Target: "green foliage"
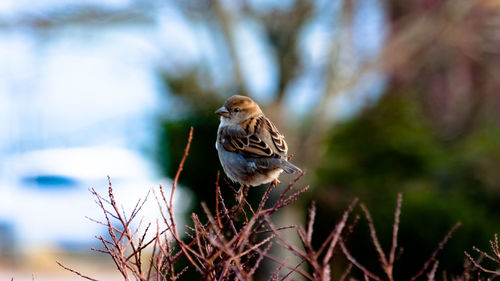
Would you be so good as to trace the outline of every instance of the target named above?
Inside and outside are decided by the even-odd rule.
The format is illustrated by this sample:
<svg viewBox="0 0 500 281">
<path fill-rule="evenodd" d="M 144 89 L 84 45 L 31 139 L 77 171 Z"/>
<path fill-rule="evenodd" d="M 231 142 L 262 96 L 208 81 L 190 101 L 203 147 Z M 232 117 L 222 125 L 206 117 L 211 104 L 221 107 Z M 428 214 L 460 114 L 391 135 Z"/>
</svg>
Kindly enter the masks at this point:
<svg viewBox="0 0 500 281">
<path fill-rule="evenodd" d="M 476 128 L 474 132 L 454 142 L 442 142 L 435 134 L 419 104 L 407 95 L 388 94 L 383 97 L 376 106 L 367 109 L 357 117 L 333 128 L 322 142 L 326 152 L 316 168 L 316 187 L 321 211 L 327 213 L 340 212 L 345 202 L 356 196 L 366 203 L 374 218 L 375 224 L 382 223 L 379 233 L 382 245 L 390 246 L 393 205 L 397 192 L 403 192 L 404 198 L 401 221 L 400 246 L 404 247 L 404 252 L 397 268 L 401 277 L 407 277 L 419 270 L 413 266 L 419 265 L 428 258 L 438 242 L 457 221 L 461 221 L 463 225 L 445 249 L 440 266 L 452 272 L 459 272 L 463 264 L 463 251 L 482 241 L 488 241 L 488 236 L 499 231 L 500 211 L 497 206 L 500 199 L 498 165 L 500 158 L 500 130 L 495 126 L 484 125 Z M 378 264 L 375 253 L 367 254 L 366 249 L 371 247 L 369 242 L 367 229 L 353 234 L 353 252 L 366 258 L 365 264 Z"/>
<path fill-rule="evenodd" d="M 158 158 L 164 169 L 164 173 L 173 179 L 177 170 L 177 166 L 184 152 L 185 141 L 189 131 L 190 126 L 194 127 L 194 134 L 190 152 L 189 161 L 185 164 L 182 177 L 180 183 L 193 189 L 197 197 L 205 200 L 212 197 L 217 171 L 221 169 L 215 147 L 216 135 L 219 120 L 213 111 L 203 110 L 191 113 L 180 120 L 165 121 L 161 126 L 159 145 L 160 153 Z"/>
<path fill-rule="evenodd" d="M 416 118 L 417 111 L 415 106 L 404 102 L 396 98 L 385 98 L 374 108 L 369 109 L 358 117 L 352 120 L 334 127 L 332 131 L 325 139 L 324 144 L 328 149 L 317 170 L 320 183 L 335 184 L 336 188 L 347 188 L 353 192 L 359 191 L 364 192 L 368 188 L 382 190 L 391 190 L 395 193 L 400 189 L 399 185 L 403 179 L 416 179 L 422 174 L 428 173 L 432 169 L 429 165 L 438 152 L 433 143 L 431 131 L 421 118 Z"/>
</svg>

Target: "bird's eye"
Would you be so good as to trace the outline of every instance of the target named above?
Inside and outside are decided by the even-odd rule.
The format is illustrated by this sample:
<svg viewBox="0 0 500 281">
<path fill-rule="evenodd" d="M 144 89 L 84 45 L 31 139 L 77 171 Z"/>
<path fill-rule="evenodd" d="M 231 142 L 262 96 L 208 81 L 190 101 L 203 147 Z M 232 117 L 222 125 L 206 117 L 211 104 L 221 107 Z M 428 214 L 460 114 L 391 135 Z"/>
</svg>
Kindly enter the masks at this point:
<svg viewBox="0 0 500 281">
<path fill-rule="evenodd" d="M 240 112 L 241 110 L 241 109 L 237 107 L 233 109 L 233 112 Z"/>
</svg>

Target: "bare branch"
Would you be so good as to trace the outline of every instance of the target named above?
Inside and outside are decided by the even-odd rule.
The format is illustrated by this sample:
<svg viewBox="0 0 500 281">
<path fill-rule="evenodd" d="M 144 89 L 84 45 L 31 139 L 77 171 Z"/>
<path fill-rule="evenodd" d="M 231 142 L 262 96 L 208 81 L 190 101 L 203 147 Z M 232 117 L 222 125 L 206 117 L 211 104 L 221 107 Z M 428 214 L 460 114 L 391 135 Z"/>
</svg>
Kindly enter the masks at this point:
<svg viewBox="0 0 500 281">
<path fill-rule="evenodd" d="M 94 279 L 83 274 L 77 271 L 67 267 L 60 263 L 61 262 L 56 261 L 57 264 L 64 269 L 73 273 L 85 279 L 95 281 L 99 281 L 96 279 Z M 14 278 L 10 279 L 13 280 L 13 279 Z"/>
<path fill-rule="evenodd" d="M 436 257 L 438 253 L 442 250 L 444 246 L 451 237 L 456 230 L 461 226 L 461 222 L 457 222 L 450 230 L 444 238 L 438 245 L 438 246 L 432 254 L 430 258 L 426 261 L 420 271 L 411 278 L 410 281 L 414 281 L 422 275 L 432 262 L 436 260 Z"/>
</svg>

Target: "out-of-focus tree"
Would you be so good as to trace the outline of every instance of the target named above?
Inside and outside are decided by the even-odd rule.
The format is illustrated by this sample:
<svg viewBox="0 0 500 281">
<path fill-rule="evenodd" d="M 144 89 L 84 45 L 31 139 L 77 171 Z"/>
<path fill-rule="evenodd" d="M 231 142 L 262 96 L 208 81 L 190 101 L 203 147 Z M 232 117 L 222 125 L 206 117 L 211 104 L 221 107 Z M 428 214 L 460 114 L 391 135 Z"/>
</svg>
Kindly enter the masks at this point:
<svg viewBox="0 0 500 281">
<path fill-rule="evenodd" d="M 500 8 L 496 1 L 446 1 L 442 0 L 420 1 L 407 1 L 403 4 L 399 1 L 387 1 L 390 35 L 383 59 L 387 74 L 390 78 L 389 88 L 415 95 L 420 101 L 438 137 L 445 141 L 452 141 L 474 130 L 476 125 L 483 121 L 480 119 L 498 118 L 500 96 L 497 90 L 500 85 L 498 67 L 500 56 L 499 22 Z"/>
<path fill-rule="evenodd" d="M 207 114 L 221 104 L 224 98 L 239 91 L 258 98 L 247 86 L 247 78 L 242 70 L 244 47 L 235 42 L 235 23 L 245 18 L 259 23 L 265 44 L 269 47 L 278 73 L 276 93 L 263 107 L 284 132 L 297 159 L 309 172 L 308 178 L 314 182 L 314 198 L 319 201 L 318 217 L 328 220 L 332 212 L 338 211 L 354 196 L 360 196 L 373 211 L 375 220 L 390 222 L 391 210 L 384 202 L 392 202 L 396 192 L 403 191 L 407 199 L 402 211 L 407 214 L 401 223 L 401 239 L 407 253 L 417 259 L 425 259 L 442 233 L 458 219 L 465 223 L 441 263 L 443 267 L 458 271 L 463 259 L 460 251 L 478 241 L 486 241 L 491 232 L 497 231 L 492 223 L 500 218 L 495 206 L 499 199 L 495 164 L 500 158 L 498 124 L 500 96 L 497 91 L 500 42 L 498 22 L 500 7 L 495 1 L 438 0 L 420 1 L 374 1 L 385 24 L 382 47 L 373 56 L 361 56 L 355 46 L 360 36 L 353 27 L 364 1 L 313 1 L 297 0 L 284 9 L 256 10 L 249 2 L 203 1 L 178 3 L 179 7 L 194 21 L 205 22 L 228 55 L 231 72 L 227 73 L 230 82 L 222 87 L 207 86 L 196 92 L 194 99 L 205 96 L 208 88 L 215 103 L 199 103 L 199 109 L 189 111 L 194 114 L 207 107 Z M 385 82 L 380 99 L 368 100 L 359 113 L 346 122 L 332 117 L 332 110 L 340 110 L 333 106 L 340 96 L 356 95 L 357 88 L 369 74 L 378 73 Z M 309 69 L 300 48 L 303 32 L 311 23 L 329 17 L 323 24 L 334 31 L 324 47 L 321 63 Z M 316 101 L 298 119 L 286 100 L 296 98 L 291 88 L 312 71 L 318 75 L 310 98 Z M 401 263 L 399 274 L 403 277 L 416 271 L 411 259 Z M 185 82 L 187 88 L 174 91 L 182 99 L 191 100 L 194 96 L 184 95 L 193 85 Z M 211 135 L 198 137 L 215 141 L 216 121 L 205 131 Z M 193 175 L 204 166 L 196 158 L 192 163 Z M 377 263 L 376 257 L 364 253 L 366 264 Z M 197 82 L 202 85 L 211 79 L 199 74 Z M 370 247 L 359 243 L 358 252 Z M 379 236 L 389 237 L 389 227 Z M 213 153 L 210 161 L 218 162 Z M 326 226 L 322 233 L 328 233 Z"/>
<path fill-rule="evenodd" d="M 334 126 L 322 141 L 324 154 L 315 169 L 320 203 L 324 213 L 331 213 L 337 204 L 358 195 L 371 206 L 379 206 L 374 216 L 379 220 L 389 220 L 391 214 L 382 206 L 402 190 L 406 194 L 406 203 L 402 213 L 408 212 L 401 226 L 401 239 L 407 255 L 412 255 L 412 259 L 399 261 L 398 274 L 404 279 L 416 271 L 414 260 L 425 260 L 427 252 L 432 251 L 431 242 L 445 226 L 461 219 L 464 226 L 451 242 L 451 247 L 445 253 L 446 258 L 439 265 L 457 273 L 463 261 L 460 248 L 467 248 L 499 230 L 496 224 L 500 218 L 497 206 L 500 199 L 495 163 L 500 159 L 498 117 L 500 96 L 497 90 L 500 42 L 498 38 L 500 7 L 495 1 L 386 1 L 388 37 L 377 60 L 367 63 L 366 68 L 374 67 L 383 70 L 388 80 L 384 96 L 374 106 L 369 106 L 353 119 Z M 352 238 L 358 253 L 366 254 L 366 247 L 356 235 Z M 364 255 L 367 261 L 376 260 L 375 255 Z M 388 227 L 380 236 L 390 237 Z M 390 240 L 382 243 L 388 245 Z"/>
<path fill-rule="evenodd" d="M 498 232 L 498 227 L 494 222 L 500 221 L 500 213 L 497 207 L 500 197 L 494 163 L 500 159 L 500 131 L 498 127 L 484 127 L 476 130 L 460 141 L 452 144 L 443 141 L 434 134 L 434 128 L 417 100 L 409 99 L 404 94 L 388 94 L 381 99 L 378 104 L 351 120 L 335 126 L 323 142 L 327 149 L 315 169 L 317 188 L 315 197 L 326 220 L 333 213 L 340 213 L 339 208 L 351 198 L 358 196 L 374 209 L 373 214 L 376 221 L 389 222 L 392 214 L 386 204 L 400 192 L 405 194 L 400 240 L 405 250 L 395 272 L 405 280 L 418 271 L 418 261 L 425 261 L 432 250 L 433 240 L 459 219 L 464 227 L 456 234 L 443 254 L 446 258 L 440 261 L 440 267 L 457 273 L 463 264 L 462 248 L 469 248 L 482 239 L 487 239 L 488 233 Z M 354 232 L 352 246 L 357 254 L 369 264 L 376 265 L 376 252 L 365 252 L 371 245 L 364 239 L 367 229 L 362 228 Z M 382 245 L 391 245 L 390 222 L 383 228 L 379 229 Z M 320 233 L 328 230 L 327 226 Z"/>
</svg>

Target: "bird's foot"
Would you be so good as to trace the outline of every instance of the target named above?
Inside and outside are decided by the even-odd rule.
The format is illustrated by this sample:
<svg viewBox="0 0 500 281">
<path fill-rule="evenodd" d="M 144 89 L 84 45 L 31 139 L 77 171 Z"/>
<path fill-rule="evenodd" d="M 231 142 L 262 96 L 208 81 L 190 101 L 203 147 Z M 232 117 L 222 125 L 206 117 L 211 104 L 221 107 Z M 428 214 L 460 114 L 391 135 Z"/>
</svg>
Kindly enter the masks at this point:
<svg viewBox="0 0 500 281">
<path fill-rule="evenodd" d="M 238 193 L 238 199 L 237 199 L 240 206 L 242 203 L 244 195 L 243 188 L 241 188 Z"/>
<path fill-rule="evenodd" d="M 242 205 L 242 203 L 244 199 L 245 195 L 246 196 L 248 192 L 248 190 L 245 185 L 241 185 L 241 186 L 237 193 L 238 193 L 237 202 L 238 200 L 239 205 Z"/>
<path fill-rule="evenodd" d="M 277 178 L 276 179 L 275 178 L 273 182 L 272 182 L 275 187 L 277 187 L 277 186 L 280 182 Z"/>
</svg>

